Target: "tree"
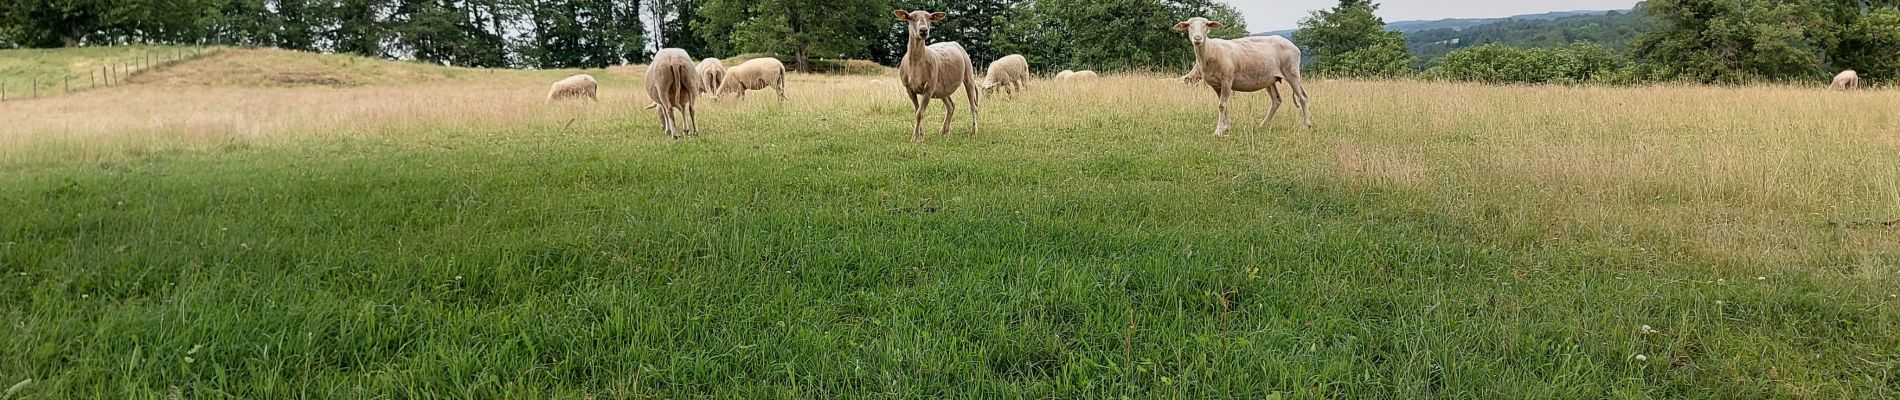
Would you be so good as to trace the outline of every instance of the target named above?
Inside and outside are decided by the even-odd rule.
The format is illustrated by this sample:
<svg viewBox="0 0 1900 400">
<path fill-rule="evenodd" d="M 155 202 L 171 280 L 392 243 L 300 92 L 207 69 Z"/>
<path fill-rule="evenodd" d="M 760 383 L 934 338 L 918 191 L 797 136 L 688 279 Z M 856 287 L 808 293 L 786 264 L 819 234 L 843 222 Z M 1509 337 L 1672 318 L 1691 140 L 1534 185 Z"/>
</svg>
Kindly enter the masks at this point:
<svg viewBox="0 0 1900 400">
<path fill-rule="evenodd" d="M 397 49 L 417 60 L 448 65 L 479 67 L 506 67 L 506 44 L 500 33 L 487 30 L 494 23 L 488 18 L 500 18 L 496 15 L 477 12 L 477 3 L 465 0 L 400 0 L 390 20 Z"/>
<path fill-rule="evenodd" d="M 639 19 L 640 2 L 623 0 L 537 0 L 531 5 L 529 13 L 532 33 L 523 55 L 530 65 L 543 68 L 600 68 L 627 63 L 645 62 L 649 57 L 646 52 L 644 27 Z"/>
<path fill-rule="evenodd" d="M 1386 77 L 1401 75 L 1410 72 L 1415 63 L 1412 55 L 1407 52 L 1406 40 L 1401 33 L 1386 30 L 1384 20 L 1375 15 L 1378 5 L 1369 0 L 1343 0 L 1333 9 L 1316 11 L 1299 23 L 1299 29 L 1294 38 L 1295 42 L 1307 47 L 1314 56 L 1315 73 L 1345 76 Z"/>
<path fill-rule="evenodd" d="M 84 39 L 117 22 L 117 16 L 113 11 L 114 2 L 110 0 L 29 0 L 25 1 L 10 1 L 8 6 L 0 9 L 0 23 L 13 28 L 15 39 L 27 47 L 78 47 Z"/>
<path fill-rule="evenodd" d="M 870 53 L 865 50 L 872 40 L 868 33 L 889 25 L 891 6 L 884 0 L 707 0 L 700 12 L 707 22 L 707 29 L 700 31 L 700 35 L 710 42 L 724 42 L 714 46 L 721 53 L 745 52 L 780 53 L 793 55 L 793 65 L 801 71 L 811 72 L 811 57 L 816 56 L 826 58 L 862 58 Z"/>
<path fill-rule="evenodd" d="M 1839 45 L 1832 58 L 1834 69 L 1854 69 L 1860 72 L 1865 80 L 1881 82 L 1893 82 L 1900 79 L 1900 49 L 1900 27 L 1900 8 L 1883 8 L 1860 17 L 1845 29 L 1841 36 Z"/>
<path fill-rule="evenodd" d="M 1775 0 L 1654 0 L 1647 5 L 1646 13 L 1656 19 L 1657 27 L 1639 38 L 1633 48 L 1634 56 L 1643 63 L 1648 78 L 1663 80 L 1685 80 L 1706 83 L 1739 83 L 1758 80 L 1784 80 L 1822 75 L 1822 56 L 1830 37 L 1829 21 L 1812 2 L 1787 2 Z"/>
</svg>

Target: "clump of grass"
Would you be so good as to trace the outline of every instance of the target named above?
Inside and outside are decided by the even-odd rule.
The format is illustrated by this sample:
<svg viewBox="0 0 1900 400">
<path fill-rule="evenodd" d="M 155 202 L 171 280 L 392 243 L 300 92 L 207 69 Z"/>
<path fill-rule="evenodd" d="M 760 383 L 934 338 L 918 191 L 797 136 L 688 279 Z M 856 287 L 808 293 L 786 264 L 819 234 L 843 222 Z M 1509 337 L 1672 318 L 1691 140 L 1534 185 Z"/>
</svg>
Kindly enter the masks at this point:
<svg viewBox="0 0 1900 400">
<path fill-rule="evenodd" d="M 702 136 L 676 142 L 661 133 L 628 69 L 607 70 L 602 103 L 541 103 L 550 72 L 497 72 L 488 77 L 364 87 L 170 90 L 160 83 L 116 92 L 120 108 L 89 108 L 88 94 L 0 107 L 0 219 L 0 374 L 0 382 L 34 379 L 24 397 L 204 396 L 290 397 L 305 393 L 498 397 L 795 397 L 1574 398 L 1878 397 L 1893 390 L 1895 276 L 1897 231 L 1874 224 L 1832 224 L 1900 215 L 1900 92 L 1835 93 L 1786 87 L 1698 88 L 1501 87 L 1398 81 L 1314 81 L 1315 130 L 1298 129 L 1292 119 L 1214 139 L 1212 93 L 1153 75 L 1110 76 L 1094 82 L 1037 82 L 1029 93 L 985 97 L 983 135 L 968 135 L 966 106 L 950 134 L 910 143 L 911 110 L 891 76 L 792 75 L 788 104 L 763 96 L 701 105 Z M 1267 113 L 1264 95 L 1241 95 L 1233 106 L 1242 127 Z"/>
</svg>

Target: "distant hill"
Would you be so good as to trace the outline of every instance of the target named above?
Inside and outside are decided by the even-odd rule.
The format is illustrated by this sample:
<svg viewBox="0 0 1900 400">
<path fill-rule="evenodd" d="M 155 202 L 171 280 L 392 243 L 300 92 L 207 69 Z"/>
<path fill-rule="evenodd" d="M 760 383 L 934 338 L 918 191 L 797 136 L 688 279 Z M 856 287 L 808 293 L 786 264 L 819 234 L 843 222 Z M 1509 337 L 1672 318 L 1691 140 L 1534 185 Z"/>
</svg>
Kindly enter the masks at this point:
<svg viewBox="0 0 1900 400">
<path fill-rule="evenodd" d="M 1535 14 L 1520 15 L 1500 18 L 1485 18 L 1422 20 L 1387 22 L 1387 29 L 1404 33 L 1438 29 L 1460 30 L 1472 27 L 1506 21 L 1545 21 L 1578 16 L 1604 15 L 1618 11 L 1601 10 L 1603 11 L 1564 11 Z M 1297 30 L 1289 29 L 1256 33 L 1255 36 L 1264 36 L 1275 35 L 1289 37 Z"/>
<path fill-rule="evenodd" d="M 1545 20 L 1528 19 L 1500 21 L 1457 29 L 1441 28 L 1408 32 L 1405 34 L 1410 52 L 1419 58 L 1422 66 L 1427 66 L 1447 53 L 1460 49 L 1491 44 L 1524 47 L 1555 47 L 1581 42 L 1593 42 L 1604 46 L 1615 52 L 1625 53 L 1636 38 L 1649 29 L 1649 20 L 1643 17 L 1644 9 L 1640 7 L 1632 10 L 1563 17 Z"/>
<path fill-rule="evenodd" d="M 1404 33 L 1411 53 L 1418 57 L 1421 67 L 1428 67 L 1445 54 L 1460 49 L 1494 43 L 1503 45 L 1527 47 L 1543 47 L 1562 46 L 1579 42 L 1591 42 L 1603 45 L 1618 53 L 1626 52 L 1631 42 L 1649 27 L 1640 5 L 1631 10 L 1603 11 L 1571 11 L 1524 15 L 1501 18 L 1471 19 L 1448 19 L 1432 21 L 1404 21 L 1387 23 L 1388 29 Z M 1277 35 L 1291 38 L 1295 29 L 1259 33 L 1255 36 Z"/>
</svg>

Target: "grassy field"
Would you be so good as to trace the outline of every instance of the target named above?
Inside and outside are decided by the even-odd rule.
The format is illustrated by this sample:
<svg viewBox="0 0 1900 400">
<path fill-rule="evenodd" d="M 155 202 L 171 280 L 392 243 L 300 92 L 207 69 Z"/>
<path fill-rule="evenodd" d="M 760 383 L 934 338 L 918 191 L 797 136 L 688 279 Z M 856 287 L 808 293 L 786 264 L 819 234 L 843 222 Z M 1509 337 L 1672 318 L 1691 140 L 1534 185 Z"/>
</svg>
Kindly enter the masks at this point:
<svg viewBox="0 0 1900 400">
<path fill-rule="evenodd" d="M 981 136 L 960 116 L 951 135 L 910 142 L 910 110 L 892 76 L 793 76 L 786 105 L 762 95 L 701 105 L 701 136 L 668 141 L 645 104 L 637 67 L 594 72 L 605 84 L 600 103 L 543 104 L 545 84 L 574 71 L 498 72 L 383 64 L 273 52 L 235 51 L 170 69 L 144 84 L 0 106 L 0 380 L 11 398 L 413 398 L 1888 398 L 1900 396 L 1900 223 L 1900 91 L 1838 93 L 1798 87 L 1507 88 L 1403 81 L 1313 81 L 1315 131 L 1299 129 L 1291 118 L 1213 138 L 1212 92 L 1143 75 L 1067 84 L 1039 80 L 1028 94 L 986 98 Z M 315 83 L 229 76 L 290 63 L 326 79 Z M 1242 95 L 1234 110 L 1246 127 L 1266 113 L 1265 95 Z"/>
<path fill-rule="evenodd" d="M 176 59 L 189 59 L 206 52 L 214 53 L 219 49 L 173 46 L 121 46 L 117 47 L 93 47 L 66 49 L 29 49 L 0 51 L 0 87 L 4 87 L 6 100 L 32 99 L 36 93 L 41 97 L 58 96 L 108 86 L 108 79 L 115 80 L 110 84 L 118 84 L 117 80 L 159 68 Z"/>
</svg>

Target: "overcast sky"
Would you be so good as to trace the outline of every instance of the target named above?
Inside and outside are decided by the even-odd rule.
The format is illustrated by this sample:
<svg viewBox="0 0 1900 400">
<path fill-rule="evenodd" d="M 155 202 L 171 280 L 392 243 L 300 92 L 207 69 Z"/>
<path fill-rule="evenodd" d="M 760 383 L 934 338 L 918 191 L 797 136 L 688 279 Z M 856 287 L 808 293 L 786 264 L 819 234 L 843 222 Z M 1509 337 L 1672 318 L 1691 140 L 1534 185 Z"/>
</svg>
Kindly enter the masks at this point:
<svg viewBox="0 0 1900 400">
<path fill-rule="evenodd" d="M 1378 14 L 1389 22 L 1412 20 L 1431 20 L 1453 18 L 1489 18 L 1556 11 L 1629 9 L 1640 0 L 1382 0 Z M 1247 16 L 1248 30 L 1255 32 L 1295 28 L 1299 19 L 1306 17 L 1313 10 L 1337 6 L 1338 0 L 1227 0 Z"/>
</svg>

